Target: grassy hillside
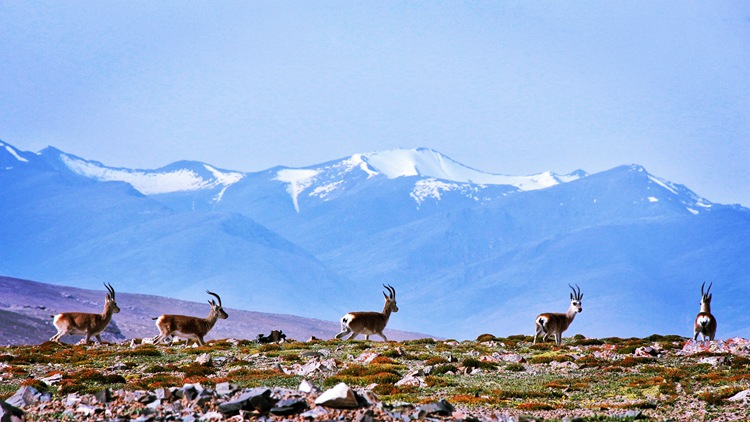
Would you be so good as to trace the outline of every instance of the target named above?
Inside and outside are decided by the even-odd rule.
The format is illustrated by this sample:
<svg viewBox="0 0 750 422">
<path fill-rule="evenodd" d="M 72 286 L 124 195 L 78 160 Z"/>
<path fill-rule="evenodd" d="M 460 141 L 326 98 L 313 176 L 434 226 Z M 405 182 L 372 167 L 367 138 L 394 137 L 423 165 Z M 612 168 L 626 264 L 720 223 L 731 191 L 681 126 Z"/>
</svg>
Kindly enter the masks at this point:
<svg viewBox="0 0 750 422">
<path fill-rule="evenodd" d="M 80 419 L 88 415 L 153 418 L 160 420 L 187 414 L 212 420 L 247 420 L 264 416 L 277 417 L 261 406 L 234 415 L 223 407 L 254 387 L 266 386 L 271 403 L 284 403 L 290 395 L 308 406 L 290 414 L 310 419 L 361 418 L 367 416 L 379 421 L 418 416 L 462 420 L 506 420 L 523 416 L 529 420 L 672 420 L 748 420 L 750 412 L 748 405 L 726 399 L 750 387 L 750 343 L 737 339 L 700 344 L 677 336 L 653 336 L 643 339 L 588 339 L 581 336 L 566 340 L 562 346 L 547 343 L 533 345 L 529 336 L 498 338 L 485 334 L 475 341 L 438 341 L 429 339 L 394 342 L 291 341 L 279 344 L 260 344 L 245 340 L 214 340 L 204 347 L 158 346 L 129 341 L 122 344 L 17 346 L 0 348 L 0 398 L 7 399 L 25 384 L 49 395 L 51 402 L 23 407 L 29 420 Z M 301 393 L 296 388 L 306 379 L 323 391 L 343 382 L 370 400 L 355 408 L 339 409 L 313 404 L 319 392 Z M 196 398 L 179 397 L 187 384 L 199 384 L 209 392 Z M 452 407 L 431 413 L 439 402 Z"/>
</svg>

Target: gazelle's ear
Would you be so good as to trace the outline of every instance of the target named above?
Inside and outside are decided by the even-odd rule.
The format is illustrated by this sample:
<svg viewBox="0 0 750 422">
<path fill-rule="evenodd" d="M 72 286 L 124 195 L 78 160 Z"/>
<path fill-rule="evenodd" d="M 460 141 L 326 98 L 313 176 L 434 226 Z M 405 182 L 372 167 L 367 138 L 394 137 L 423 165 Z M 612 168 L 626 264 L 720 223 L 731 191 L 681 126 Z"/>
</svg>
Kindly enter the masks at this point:
<svg viewBox="0 0 750 422">
<path fill-rule="evenodd" d="M 385 293 L 384 291 L 383 293 L 383 297 L 384 295 L 385 300 L 389 300 L 390 299 Z"/>
<path fill-rule="evenodd" d="M 573 300 L 573 295 L 574 294 L 570 293 L 570 299 Z"/>
</svg>

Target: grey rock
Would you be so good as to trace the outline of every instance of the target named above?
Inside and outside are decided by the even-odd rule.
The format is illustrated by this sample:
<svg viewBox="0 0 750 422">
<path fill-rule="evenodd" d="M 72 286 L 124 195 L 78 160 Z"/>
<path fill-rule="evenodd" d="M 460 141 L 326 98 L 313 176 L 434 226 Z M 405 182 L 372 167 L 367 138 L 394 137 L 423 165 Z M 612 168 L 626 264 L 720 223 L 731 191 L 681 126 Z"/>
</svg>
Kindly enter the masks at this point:
<svg viewBox="0 0 750 422">
<path fill-rule="evenodd" d="M 316 407 L 314 408 L 299 415 L 299 416 L 303 418 L 316 420 L 321 418 L 329 414 L 329 411 L 324 407 Z"/>
<path fill-rule="evenodd" d="M 172 394 L 170 390 L 168 389 L 163 388 L 159 388 L 153 391 L 158 401 L 159 400 L 167 400 L 171 398 Z"/>
<path fill-rule="evenodd" d="M 641 418 L 642 414 L 642 412 L 638 410 L 628 410 L 628 411 L 622 414 L 620 414 L 614 415 L 615 418 L 630 419 L 637 419 Z"/>
<path fill-rule="evenodd" d="M 225 420 L 225 419 L 221 413 L 213 411 L 210 411 L 201 416 L 200 420 L 203 421 L 221 421 Z"/>
<path fill-rule="evenodd" d="M 233 415 L 238 414 L 241 410 L 248 411 L 257 410 L 263 412 L 269 411 L 274 405 L 273 400 L 270 396 L 271 394 L 271 390 L 266 388 L 254 388 L 245 390 L 237 399 L 226 402 L 219 405 L 219 410 L 226 415 Z"/>
<path fill-rule="evenodd" d="M 237 386 L 228 382 L 224 382 L 216 385 L 215 389 L 216 393 L 217 394 L 221 396 L 229 396 L 233 394 L 238 390 Z"/>
<path fill-rule="evenodd" d="M 181 390 L 182 392 L 182 397 L 183 397 L 190 401 L 194 400 L 199 395 L 199 391 L 196 389 L 194 385 L 190 384 L 185 384 Z"/>
<path fill-rule="evenodd" d="M 420 419 L 426 416 L 434 415 L 443 416 L 450 416 L 456 408 L 444 399 L 440 399 L 439 401 L 419 406 L 417 409 L 418 418 Z"/>
<path fill-rule="evenodd" d="M 23 386 L 18 389 L 15 394 L 6 400 L 6 403 L 12 406 L 21 408 L 34 405 L 38 403 L 40 398 L 41 394 L 38 390 L 33 387 L 29 386 Z"/>
<path fill-rule="evenodd" d="M 41 378 L 39 379 L 49 385 L 56 385 L 62 380 L 63 376 L 60 372 L 49 377 Z"/>
<path fill-rule="evenodd" d="M 284 399 L 277 402 L 275 406 L 270 409 L 270 413 L 281 416 L 285 416 L 292 415 L 303 412 L 308 409 L 307 402 L 303 399 L 297 398 L 295 399 Z"/>
<path fill-rule="evenodd" d="M 108 403 L 111 399 L 112 395 L 110 390 L 106 388 L 105 389 L 97 391 L 94 395 L 95 399 L 100 403 Z"/>
<path fill-rule="evenodd" d="M 162 401 L 161 399 L 157 399 L 147 404 L 147 408 L 149 408 L 155 410 L 162 405 Z"/>
</svg>

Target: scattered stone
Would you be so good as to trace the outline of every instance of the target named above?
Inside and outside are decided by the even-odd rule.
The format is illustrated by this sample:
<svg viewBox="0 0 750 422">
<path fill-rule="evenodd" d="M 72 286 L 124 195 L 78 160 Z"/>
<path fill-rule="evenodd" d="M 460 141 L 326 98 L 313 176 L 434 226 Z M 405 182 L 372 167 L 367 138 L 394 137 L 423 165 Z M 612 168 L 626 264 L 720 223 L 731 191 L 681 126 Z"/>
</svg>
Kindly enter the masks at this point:
<svg viewBox="0 0 750 422">
<path fill-rule="evenodd" d="M 318 358 L 323 357 L 325 356 L 317 351 L 305 351 L 298 354 L 303 358 Z"/>
<path fill-rule="evenodd" d="M 379 399 L 371 389 L 366 389 L 364 390 L 359 390 L 355 392 L 356 395 L 361 406 L 368 406 L 366 407 L 377 405 L 381 403 Z"/>
<path fill-rule="evenodd" d="M 687 355 L 691 355 L 701 353 L 713 353 L 715 354 L 728 353 L 741 356 L 750 357 L 750 340 L 736 337 L 725 340 L 704 341 L 694 340 L 688 340 L 683 347 L 680 354 Z"/>
<path fill-rule="evenodd" d="M 373 360 L 379 356 L 377 353 L 371 352 L 365 352 L 361 354 L 354 360 L 354 361 L 358 363 L 365 364 L 365 365 L 370 364 Z"/>
<path fill-rule="evenodd" d="M 439 401 L 422 405 L 417 408 L 417 419 L 422 419 L 427 416 L 435 415 L 442 416 L 450 416 L 455 410 L 454 406 L 452 405 L 444 399 L 440 399 Z"/>
<path fill-rule="evenodd" d="M 175 387 L 170 387 L 168 390 L 171 395 L 172 396 L 178 399 L 182 399 L 184 396 L 184 392 L 181 388 Z"/>
<path fill-rule="evenodd" d="M 240 397 L 234 400 L 220 404 L 219 407 L 220 411 L 225 414 L 232 415 L 238 414 L 242 410 L 249 411 L 256 410 L 263 412 L 269 411 L 274 405 L 271 398 L 271 389 L 260 387 L 258 388 L 248 389 L 244 390 Z"/>
<path fill-rule="evenodd" d="M 151 392 L 141 391 L 137 391 L 136 393 L 135 391 L 136 397 L 136 401 L 143 404 L 148 404 L 156 400 L 157 400 L 157 398 L 155 394 Z"/>
<path fill-rule="evenodd" d="M 67 395 L 65 402 L 65 406 L 68 407 L 72 407 L 76 405 L 81 402 L 81 397 L 76 393 L 71 393 Z"/>
<path fill-rule="evenodd" d="M 505 353 L 499 356 L 500 361 L 508 363 L 525 363 L 526 359 L 522 356 L 518 354 L 512 353 Z"/>
<path fill-rule="evenodd" d="M 424 372 L 416 371 L 412 371 L 399 381 L 394 384 L 398 387 L 406 386 L 425 387 L 426 383 L 424 379 L 417 374 L 423 373 Z"/>
<path fill-rule="evenodd" d="M 111 399 L 111 391 L 107 388 L 105 388 L 105 389 L 97 391 L 94 395 L 95 399 L 100 403 L 108 403 Z"/>
<path fill-rule="evenodd" d="M 642 416 L 642 412 L 639 410 L 629 410 L 623 414 L 619 414 L 613 415 L 614 418 L 629 419 L 640 419 Z"/>
<path fill-rule="evenodd" d="M 710 356 L 708 357 L 704 357 L 699 360 L 699 364 L 700 363 L 708 364 L 715 367 L 720 365 L 724 363 L 726 359 L 724 356 Z"/>
<path fill-rule="evenodd" d="M 750 389 L 747 389 L 742 391 L 727 399 L 728 400 L 734 402 L 738 402 L 740 401 L 744 403 L 748 403 L 750 400 Z"/>
<path fill-rule="evenodd" d="M 300 384 L 298 388 L 299 391 L 309 394 L 314 393 L 316 394 L 320 392 L 320 391 L 316 386 L 306 379 L 303 379 Z"/>
<path fill-rule="evenodd" d="M 82 404 L 76 408 L 75 414 L 76 413 L 82 415 L 86 418 L 88 418 L 92 417 L 96 414 L 98 409 L 95 408 L 88 405 Z"/>
<path fill-rule="evenodd" d="M 18 389 L 15 394 L 6 400 L 6 403 L 19 408 L 23 408 L 28 406 L 32 406 L 38 403 L 40 398 L 41 394 L 38 390 L 33 387 L 29 386 L 23 386 Z"/>
<path fill-rule="evenodd" d="M 635 349 L 634 354 L 637 357 L 659 357 L 664 351 L 656 347 L 648 346 L 643 347 L 639 347 Z"/>
<path fill-rule="evenodd" d="M 229 396 L 233 394 L 234 392 L 238 391 L 238 387 L 235 385 L 228 382 L 221 382 L 223 383 L 216 384 L 215 389 L 217 394 L 221 396 Z"/>
<path fill-rule="evenodd" d="M 295 374 L 304 377 L 314 373 L 319 372 L 333 371 L 338 367 L 334 359 L 321 360 L 314 358 L 308 362 L 304 365 L 301 366 L 296 369 Z"/>
<path fill-rule="evenodd" d="M 560 362 L 556 361 L 552 361 L 549 366 L 553 369 L 562 370 L 572 370 L 579 369 L 579 365 L 575 363 L 570 361 Z"/>
<path fill-rule="evenodd" d="M 147 404 L 146 407 L 153 410 L 157 410 L 160 406 L 162 406 L 163 401 L 161 399 L 157 399 Z"/>
<path fill-rule="evenodd" d="M 283 399 L 276 403 L 275 407 L 270 409 L 270 413 L 281 416 L 285 416 L 292 415 L 303 412 L 309 408 L 305 400 L 300 398 L 294 399 Z"/>
<path fill-rule="evenodd" d="M 374 412 L 370 409 L 369 409 L 365 411 L 357 414 L 357 416 L 352 420 L 355 422 L 376 422 L 380 419 L 376 418 L 376 417 Z"/>
<path fill-rule="evenodd" d="M 44 382 L 46 384 L 51 386 L 56 385 L 62 380 L 63 376 L 61 373 L 57 373 L 48 377 L 42 378 L 39 379 Z"/>
<path fill-rule="evenodd" d="M 200 392 L 197 387 L 200 385 L 186 384 L 182 387 L 182 397 L 183 397 L 189 401 L 191 401 L 198 397 L 199 396 Z M 202 387 L 200 390 L 202 391 Z"/>
<path fill-rule="evenodd" d="M 359 404 L 356 396 L 353 390 L 344 383 L 340 383 L 332 388 L 324 392 L 315 400 L 315 404 L 335 408 L 356 408 Z"/>
<path fill-rule="evenodd" d="M 198 364 L 204 366 L 212 366 L 212 360 L 211 356 L 207 353 L 205 353 L 198 356 L 195 361 Z"/>
<path fill-rule="evenodd" d="M 300 414 L 299 416 L 306 419 L 317 419 L 322 418 L 329 415 L 329 411 L 324 407 L 315 407 L 310 410 Z"/>
</svg>

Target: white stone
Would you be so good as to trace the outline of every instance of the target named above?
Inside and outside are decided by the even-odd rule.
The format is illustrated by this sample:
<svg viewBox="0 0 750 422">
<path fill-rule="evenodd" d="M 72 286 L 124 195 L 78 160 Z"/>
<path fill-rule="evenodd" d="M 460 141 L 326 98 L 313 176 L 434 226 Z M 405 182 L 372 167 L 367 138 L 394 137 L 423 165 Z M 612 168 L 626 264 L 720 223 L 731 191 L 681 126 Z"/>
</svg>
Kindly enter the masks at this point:
<svg viewBox="0 0 750 422">
<path fill-rule="evenodd" d="M 332 388 L 324 392 L 315 400 L 315 404 L 318 405 L 336 408 L 354 408 L 358 407 L 358 403 L 354 391 L 344 383 L 340 383 Z"/>
<path fill-rule="evenodd" d="M 298 388 L 299 391 L 310 394 L 310 393 L 317 392 L 319 391 L 317 387 L 309 381 L 307 379 L 303 379 L 300 384 Z"/>
<path fill-rule="evenodd" d="M 742 401 L 743 403 L 747 403 L 750 398 L 750 389 L 746 390 L 744 390 L 727 399 L 727 400 L 732 401 Z"/>
</svg>

